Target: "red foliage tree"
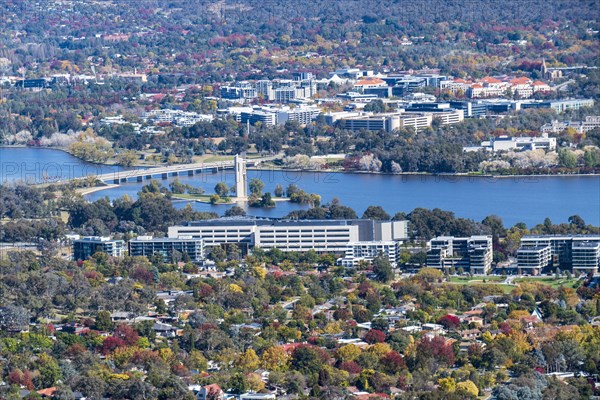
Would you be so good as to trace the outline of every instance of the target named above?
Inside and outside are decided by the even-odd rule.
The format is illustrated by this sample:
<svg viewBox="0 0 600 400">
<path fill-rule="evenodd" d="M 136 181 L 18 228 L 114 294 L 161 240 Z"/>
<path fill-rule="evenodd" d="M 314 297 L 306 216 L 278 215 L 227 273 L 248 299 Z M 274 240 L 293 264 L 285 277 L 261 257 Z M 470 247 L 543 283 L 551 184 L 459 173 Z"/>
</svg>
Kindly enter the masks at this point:
<svg viewBox="0 0 600 400">
<path fill-rule="evenodd" d="M 437 362 L 446 364 L 448 366 L 452 366 L 455 361 L 455 355 L 452 346 L 448 344 L 445 338 L 441 336 L 437 336 L 432 338 L 427 337 L 423 337 L 417 346 L 417 352 L 416 350 L 418 364 L 426 365 L 427 360 L 432 358 Z"/>
<path fill-rule="evenodd" d="M 460 327 L 460 320 L 457 316 L 449 314 L 443 316 L 438 319 L 438 323 L 442 325 L 447 329 L 456 329 L 459 325 Z"/>
<path fill-rule="evenodd" d="M 364 338 L 365 341 L 370 344 L 381 343 L 385 341 L 386 336 L 384 332 L 378 330 L 372 329 L 367 332 L 367 333 Z"/>
<path fill-rule="evenodd" d="M 129 325 L 125 324 L 121 324 L 115 328 L 113 336 L 117 338 L 122 339 L 128 346 L 132 346 L 136 345 L 139 339 L 139 335 L 135 329 Z"/>
<path fill-rule="evenodd" d="M 359 364 L 354 361 L 346 361 L 348 362 L 343 362 L 339 365 L 339 369 L 346 371 L 351 374 L 359 374 L 362 370 L 362 369 Z"/>
<path fill-rule="evenodd" d="M 14 369 L 8 374 L 8 379 L 9 383 L 22 386 L 29 390 L 33 390 L 34 386 L 32 380 L 32 375 L 30 371 L 26 369 L 22 371 L 18 369 Z"/>
<path fill-rule="evenodd" d="M 399 353 L 395 351 L 391 351 L 383 356 L 380 361 L 386 372 L 390 374 L 395 374 L 406 368 L 406 364 L 403 356 Z"/>
<path fill-rule="evenodd" d="M 126 346 L 126 342 L 122 339 L 117 337 L 112 336 L 107 338 L 103 341 L 101 352 L 106 355 L 108 354 L 118 347 Z"/>
</svg>

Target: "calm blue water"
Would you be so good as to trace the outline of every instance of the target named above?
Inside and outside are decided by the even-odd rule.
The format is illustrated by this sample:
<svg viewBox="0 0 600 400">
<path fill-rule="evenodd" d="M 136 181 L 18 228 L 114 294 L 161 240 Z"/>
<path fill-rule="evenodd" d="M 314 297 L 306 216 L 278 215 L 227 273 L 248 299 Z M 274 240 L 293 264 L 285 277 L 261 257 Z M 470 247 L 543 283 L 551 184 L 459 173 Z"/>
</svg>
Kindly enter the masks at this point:
<svg viewBox="0 0 600 400">
<path fill-rule="evenodd" d="M 30 183 L 43 183 L 72 178 L 85 176 L 102 174 L 117 171 L 125 169 L 118 166 L 109 166 L 85 162 L 63 151 L 53 149 L 37 148 L 22 148 L 0 147 L 0 183 L 19 181 Z"/>
<path fill-rule="evenodd" d="M 480 221 L 488 215 L 495 214 L 502 218 L 506 226 L 511 226 L 518 222 L 525 222 L 529 227 L 541 222 L 548 216 L 554 223 L 566 222 L 569 216 L 578 214 L 588 223 L 600 226 L 600 176 L 588 176 L 511 178 L 460 177 L 446 176 L 404 176 L 281 171 L 260 171 L 250 170 L 248 178 L 258 177 L 265 183 L 265 191 L 272 191 L 278 183 L 285 187 L 293 182 L 307 192 L 321 194 L 324 203 L 338 197 L 343 204 L 355 209 L 359 217 L 369 205 L 380 205 L 391 215 L 399 211 L 408 212 L 418 207 L 442 209 L 452 211 L 458 216 Z M 18 171 L 43 170 L 44 165 L 56 164 L 66 166 L 61 169 L 61 173 L 68 171 L 78 177 L 90 173 L 104 173 L 112 171 L 114 167 L 99 166 L 82 162 L 63 152 L 46 149 L 26 149 L 0 148 L 0 159 L 2 166 L 2 181 L 11 180 L 21 175 L 14 172 L 7 173 L 5 166 L 26 165 Z M 212 193 L 216 184 L 224 180 L 231 187 L 234 183 L 233 171 L 228 170 L 212 174 L 179 177 L 181 182 L 205 189 L 206 193 Z M 144 183 L 126 183 L 116 188 L 89 194 L 88 199 L 93 200 L 106 196 L 112 199 L 125 195 L 135 197 Z M 247 208 L 249 215 L 280 217 L 303 206 L 279 201 L 274 209 Z M 222 214 L 231 206 L 191 202 L 194 208 L 203 211 L 212 211 Z M 176 207 L 185 207 L 187 201 L 175 201 Z M 159 181 L 167 187 L 172 178 Z"/>
</svg>

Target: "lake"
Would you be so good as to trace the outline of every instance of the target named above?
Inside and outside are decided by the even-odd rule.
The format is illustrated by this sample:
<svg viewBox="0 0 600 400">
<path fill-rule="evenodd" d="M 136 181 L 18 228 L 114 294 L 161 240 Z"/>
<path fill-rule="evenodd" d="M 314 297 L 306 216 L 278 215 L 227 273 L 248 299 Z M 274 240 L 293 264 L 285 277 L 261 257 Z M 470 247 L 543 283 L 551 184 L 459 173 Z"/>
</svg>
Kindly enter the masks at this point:
<svg viewBox="0 0 600 400">
<path fill-rule="evenodd" d="M 63 151 L 55 149 L 26 147 L 0 147 L 0 183 L 19 181 L 30 183 L 45 183 L 64 179 L 68 179 L 90 175 L 95 175 L 123 170 L 124 168 L 117 166 L 110 166 L 85 162 Z"/>
<path fill-rule="evenodd" d="M 417 207 L 442 209 L 452 211 L 458 216 L 479 221 L 491 214 L 499 215 L 507 227 L 521 221 L 531 227 L 549 217 L 554 223 L 567 222 L 569 216 L 578 214 L 588 223 L 600 226 L 600 176 L 550 176 L 503 178 L 411 175 L 382 175 L 347 173 L 326 173 L 266 170 L 248 170 L 248 179 L 259 178 L 265 183 L 265 191 L 272 191 L 278 183 L 285 187 L 292 182 L 307 192 L 320 194 L 324 203 L 338 197 L 342 204 L 353 208 L 360 216 L 369 205 L 379 205 L 392 215 L 399 211 L 408 212 Z M 28 174 L 32 177 L 37 173 L 45 173 L 51 177 L 50 167 L 64 176 L 81 176 L 92 173 L 105 173 L 113 171 L 116 167 L 101 166 L 83 162 L 61 151 L 35 148 L 0 148 L 0 159 L 2 166 L 2 181 L 14 180 Z M 222 181 L 231 186 L 235 183 L 232 169 L 215 173 L 179 177 L 180 182 L 203 188 L 208 193 L 212 193 L 216 184 Z M 113 199 L 126 194 L 134 198 L 144 183 L 127 183 L 115 188 L 93 193 L 86 197 L 92 201 L 105 196 Z M 307 207 L 287 202 L 278 202 L 275 209 L 246 208 L 250 215 L 276 217 L 284 216 L 291 211 Z M 213 211 L 222 215 L 230 206 L 191 202 L 194 208 L 201 211 Z M 174 201 L 175 207 L 184 207 L 188 201 Z M 174 178 L 159 181 L 166 187 Z"/>
</svg>

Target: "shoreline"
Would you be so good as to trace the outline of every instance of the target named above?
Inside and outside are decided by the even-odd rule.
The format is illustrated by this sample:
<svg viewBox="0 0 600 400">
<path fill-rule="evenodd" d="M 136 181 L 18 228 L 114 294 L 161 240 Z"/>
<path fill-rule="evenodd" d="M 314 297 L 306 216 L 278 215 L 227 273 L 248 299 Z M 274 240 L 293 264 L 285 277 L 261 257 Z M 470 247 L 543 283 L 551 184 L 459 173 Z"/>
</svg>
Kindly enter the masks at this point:
<svg viewBox="0 0 600 400">
<path fill-rule="evenodd" d="M 501 175 L 487 174 L 465 173 L 442 173 L 420 172 L 407 172 L 395 173 L 381 172 L 344 170 L 322 169 L 310 169 L 288 168 L 273 167 L 265 168 L 248 167 L 247 170 L 264 171 L 279 171 L 302 172 L 327 174 L 332 173 L 347 174 L 368 175 L 397 176 L 401 177 L 406 176 L 441 177 L 458 178 L 525 178 L 548 177 L 600 177 L 600 173 L 578 174 L 521 174 Z"/>
<path fill-rule="evenodd" d="M 556 177 L 596 177 L 600 176 L 600 172 L 596 173 L 582 173 L 564 174 L 560 173 L 552 174 L 497 174 L 469 172 L 455 173 L 414 172 L 403 172 L 397 173 L 366 171 L 352 170 L 326 169 L 315 169 L 285 168 L 272 165 L 265 167 L 248 167 L 248 170 L 267 171 L 282 171 L 320 173 L 325 174 L 336 173 L 347 174 L 370 175 L 395 176 L 427 176 L 438 177 L 461 178 L 506 178 L 504 179 L 519 178 Z M 9 149 L 14 148 L 37 149 L 52 150 L 60 151 L 70 155 L 83 163 L 101 166 L 114 167 L 118 167 L 126 169 L 146 169 L 163 166 L 164 165 L 152 165 L 136 164 L 130 167 L 124 167 L 114 163 L 102 163 L 84 160 L 74 155 L 63 147 L 36 146 L 18 145 L 0 145 L 0 149 L 5 148 Z M 179 164 L 183 166 L 187 164 Z"/>
</svg>

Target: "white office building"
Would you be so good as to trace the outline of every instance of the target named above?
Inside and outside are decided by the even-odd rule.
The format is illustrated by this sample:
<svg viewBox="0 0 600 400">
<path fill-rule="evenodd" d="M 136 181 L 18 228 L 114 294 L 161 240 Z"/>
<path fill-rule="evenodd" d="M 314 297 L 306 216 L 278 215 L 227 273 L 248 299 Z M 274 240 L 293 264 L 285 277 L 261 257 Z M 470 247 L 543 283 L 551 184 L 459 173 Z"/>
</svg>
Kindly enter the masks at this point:
<svg viewBox="0 0 600 400">
<path fill-rule="evenodd" d="M 349 243 L 365 241 L 396 241 L 405 240 L 408 236 L 407 221 L 340 220 L 281 220 L 250 218 L 240 218 L 234 217 L 190 222 L 186 225 L 169 227 L 168 236 L 175 238 L 182 236 L 189 236 L 193 238 L 202 238 L 206 247 L 230 244 L 239 245 L 244 251 L 254 247 L 265 249 L 277 248 L 283 251 L 297 251 L 302 252 L 314 249 L 316 252 L 345 254 Z"/>
</svg>

